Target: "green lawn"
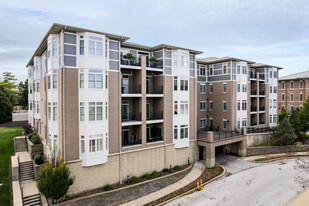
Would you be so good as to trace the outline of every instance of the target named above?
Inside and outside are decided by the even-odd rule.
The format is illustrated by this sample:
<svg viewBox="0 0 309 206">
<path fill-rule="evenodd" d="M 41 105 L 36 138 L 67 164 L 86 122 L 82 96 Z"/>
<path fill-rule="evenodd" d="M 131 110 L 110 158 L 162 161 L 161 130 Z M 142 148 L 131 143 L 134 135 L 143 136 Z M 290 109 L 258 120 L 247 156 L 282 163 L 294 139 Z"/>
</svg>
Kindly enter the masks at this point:
<svg viewBox="0 0 309 206">
<path fill-rule="evenodd" d="M 0 183 L 4 184 L 0 187 L 0 205 L 6 206 L 11 205 L 12 205 L 12 194 L 11 175 L 11 156 L 14 155 L 14 136 L 20 136 L 22 133 L 23 129 L 21 128 L 0 128 Z"/>
</svg>

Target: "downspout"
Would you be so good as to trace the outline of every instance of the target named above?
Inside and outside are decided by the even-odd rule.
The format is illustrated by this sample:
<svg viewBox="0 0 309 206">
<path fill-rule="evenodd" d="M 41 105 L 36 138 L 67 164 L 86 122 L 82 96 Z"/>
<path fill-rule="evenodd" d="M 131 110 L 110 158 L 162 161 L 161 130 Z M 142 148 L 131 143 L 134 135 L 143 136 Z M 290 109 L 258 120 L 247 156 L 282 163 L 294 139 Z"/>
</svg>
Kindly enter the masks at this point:
<svg viewBox="0 0 309 206">
<path fill-rule="evenodd" d="M 166 125 L 166 120 L 165 118 L 164 125 L 165 125 L 164 128 L 164 168 L 167 168 L 166 153 L 166 128 L 167 130 Z M 164 117 L 166 117 L 166 76 L 165 71 L 163 71 L 164 73 Z M 165 69 L 165 49 L 163 49 L 163 62 L 164 68 L 162 69 Z"/>
<path fill-rule="evenodd" d="M 195 110 L 194 111 L 194 118 L 195 124 L 194 124 L 195 140 L 195 162 L 197 162 L 197 150 L 198 152 L 197 137 L 198 137 L 197 134 L 197 77 L 195 77 L 196 75 L 196 71 L 197 65 L 195 60 L 194 80 L 194 84 L 195 92 L 194 90 L 195 95 L 195 99 L 194 106 Z M 205 92 L 206 90 L 206 83 L 205 85 Z"/>
<path fill-rule="evenodd" d="M 61 34 L 62 32 L 61 39 L 61 49 L 62 55 L 61 53 L 62 59 L 61 57 L 62 73 L 62 82 L 61 80 L 62 88 L 62 107 L 63 123 L 62 121 L 63 126 L 62 131 L 63 129 L 63 157 L 64 163 L 66 159 L 65 144 L 66 146 L 65 131 L 65 87 L 64 89 L 65 83 L 65 76 L 64 59 L 64 40 L 64 34 L 62 29 Z"/>
<path fill-rule="evenodd" d="M 119 94 L 118 103 L 118 113 L 119 111 L 118 119 L 119 137 L 119 181 L 121 185 L 122 183 L 122 148 L 121 143 L 122 145 L 122 139 L 121 120 L 121 97 L 121 78 L 122 80 L 121 73 L 121 69 L 120 69 L 118 79 L 119 79 L 118 88 L 118 96 Z M 119 54 L 119 60 L 120 58 L 120 52 Z M 120 44 L 119 47 L 120 49 Z M 120 64 L 119 67 L 120 68 Z"/>
</svg>

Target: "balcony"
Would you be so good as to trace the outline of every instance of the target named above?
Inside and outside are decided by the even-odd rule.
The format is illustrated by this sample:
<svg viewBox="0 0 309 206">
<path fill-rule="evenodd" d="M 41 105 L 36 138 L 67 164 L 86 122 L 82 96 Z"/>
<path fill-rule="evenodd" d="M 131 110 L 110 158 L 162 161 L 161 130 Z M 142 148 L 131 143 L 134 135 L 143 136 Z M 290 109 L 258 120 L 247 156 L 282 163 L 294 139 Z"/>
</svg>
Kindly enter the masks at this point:
<svg viewBox="0 0 309 206">
<path fill-rule="evenodd" d="M 140 97 L 141 95 L 141 85 L 122 85 L 121 91 L 122 95 L 122 97 Z"/>
<path fill-rule="evenodd" d="M 143 142 L 142 141 L 139 137 L 140 132 L 141 128 L 140 126 L 132 126 L 130 127 L 123 127 L 122 130 L 122 146 L 124 147 L 126 146 L 139 145 Z"/>
<path fill-rule="evenodd" d="M 257 90 L 251 90 L 251 95 L 257 95 Z"/>
<path fill-rule="evenodd" d="M 250 72 L 250 79 L 256 79 L 256 73 L 254 72 Z"/>
<path fill-rule="evenodd" d="M 253 112 L 257 112 L 257 107 L 255 106 L 251 106 L 251 110 L 249 111 Z"/>
<path fill-rule="evenodd" d="M 146 93 L 148 97 L 163 97 L 163 86 L 155 86 L 151 85 L 153 86 L 147 86 L 146 89 Z"/>
<path fill-rule="evenodd" d="M 259 74 L 259 80 L 260 80 L 264 81 L 265 79 L 265 75 L 263 74 Z"/>
<path fill-rule="evenodd" d="M 121 61 L 121 65 L 133 66 L 134 68 L 134 66 L 137 67 L 141 66 L 141 63 L 140 58 L 135 58 L 134 60 L 132 59 L 127 59 L 122 56 Z"/>
<path fill-rule="evenodd" d="M 147 138 L 147 143 L 151 142 L 162 141 L 163 141 L 163 136 L 152 136 Z"/>
<path fill-rule="evenodd" d="M 163 61 L 161 60 L 156 61 L 158 62 L 150 61 L 147 55 L 146 60 L 146 67 L 150 68 L 159 69 L 163 70 Z"/>
<path fill-rule="evenodd" d="M 141 123 L 141 113 L 139 112 L 135 113 L 127 112 L 122 112 L 122 126 L 123 126 L 140 125 Z"/>
<path fill-rule="evenodd" d="M 260 126 L 261 124 L 265 124 L 265 121 L 259 121 Z"/>
<path fill-rule="evenodd" d="M 259 95 L 265 95 L 265 90 L 260 90 L 259 93 Z"/>
<path fill-rule="evenodd" d="M 153 128 L 148 128 L 147 131 L 147 143 L 159 141 L 163 141 L 162 130 L 161 128 L 157 127 L 151 127 Z"/>
<path fill-rule="evenodd" d="M 265 106 L 260 106 L 259 109 L 260 112 L 263 111 L 261 112 L 265 111 Z"/>
<path fill-rule="evenodd" d="M 159 111 L 161 112 L 157 112 L 151 113 L 153 112 L 147 112 L 146 115 L 147 122 L 146 122 L 147 124 L 162 123 L 163 121 L 163 111 Z"/>
</svg>

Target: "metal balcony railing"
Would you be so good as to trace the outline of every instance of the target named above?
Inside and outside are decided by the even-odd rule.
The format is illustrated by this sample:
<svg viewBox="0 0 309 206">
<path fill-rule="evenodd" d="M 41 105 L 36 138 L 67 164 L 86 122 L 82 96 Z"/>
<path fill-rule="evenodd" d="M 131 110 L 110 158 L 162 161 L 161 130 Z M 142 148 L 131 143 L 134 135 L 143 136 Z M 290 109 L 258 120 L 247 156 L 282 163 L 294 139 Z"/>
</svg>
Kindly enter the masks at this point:
<svg viewBox="0 0 309 206">
<path fill-rule="evenodd" d="M 250 72 L 250 78 L 252 79 L 256 79 L 256 75 L 255 72 Z"/>
<path fill-rule="evenodd" d="M 259 95 L 265 95 L 265 91 L 264 90 L 260 90 L 259 93 Z"/>
<path fill-rule="evenodd" d="M 146 87 L 146 93 L 149 94 L 163 94 L 163 86 L 148 86 L 150 87 Z"/>
<path fill-rule="evenodd" d="M 251 90 L 251 95 L 257 95 L 257 90 Z"/>
<path fill-rule="evenodd" d="M 121 61 L 121 65 L 135 66 L 139 66 L 141 65 L 140 62 L 140 58 L 135 58 L 134 60 L 132 59 L 125 59 L 122 55 Z"/>
<path fill-rule="evenodd" d="M 132 113 L 128 112 L 130 113 L 122 113 L 122 122 L 133 121 L 141 121 L 141 114 L 140 112 L 136 113 Z"/>
<path fill-rule="evenodd" d="M 163 140 L 163 136 L 151 136 L 153 137 L 148 137 L 147 139 L 147 143 L 148 142 L 162 141 Z"/>
<path fill-rule="evenodd" d="M 263 74 L 259 74 L 259 79 L 264 80 L 265 80 L 265 75 Z"/>
<path fill-rule="evenodd" d="M 163 61 L 161 60 L 157 60 L 159 61 L 155 62 L 148 60 L 148 58 L 147 56 L 146 63 L 146 67 L 154 68 L 163 69 Z"/>
<path fill-rule="evenodd" d="M 122 89 L 122 94 L 141 94 L 141 85 L 126 85 L 124 86 L 123 84 Z"/>
<path fill-rule="evenodd" d="M 254 112 L 258 111 L 257 110 L 257 107 L 255 106 L 251 106 L 251 110 L 249 111 Z"/>
<path fill-rule="evenodd" d="M 259 109 L 259 111 L 265 111 L 265 106 L 260 106 Z"/>
<path fill-rule="evenodd" d="M 159 111 L 157 112 L 153 112 L 155 113 L 148 112 L 146 116 L 147 120 L 154 120 L 163 119 L 163 111 Z"/>
</svg>

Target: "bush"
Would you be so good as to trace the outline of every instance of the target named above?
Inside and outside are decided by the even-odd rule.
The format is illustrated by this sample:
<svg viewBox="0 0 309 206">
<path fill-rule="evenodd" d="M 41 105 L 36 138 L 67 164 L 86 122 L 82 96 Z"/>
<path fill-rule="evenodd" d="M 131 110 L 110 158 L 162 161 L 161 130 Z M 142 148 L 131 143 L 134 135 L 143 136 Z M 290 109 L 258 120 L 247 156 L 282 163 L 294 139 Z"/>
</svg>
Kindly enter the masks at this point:
<svg viewBox="0 0 309 206">
<path fill-rule="evenodd" d="M 272 145 L 279 146 L 288 145 L 292 145 L 294 144 L 297 137 L 296 136 L 294 133 L 294 130 L 289 120 L 289 118 L 284 118 L 275 129 L 271 132 L 271 136 L 270 138 Z"/>
<path fill-rule="evenodd" d="M 28 138 L 31 142 L 31 137 L 37 134 L 35 132 L 31 132 L 33 133 L 28 134 Z"/>
<path fill-rule="evenodd" d="M 151 175 L 152 178 L 156 178 L 160 176 L 160 175 L 157 171 L 153 171 L 151 174 Z"/>
<path fill-rule="evenodd" d="M 39 144 L 40 143 L 40 139 L 38 135 L 33 135 L 30 140 L 32 140 L 30 141 L 34 144 Z"/>
<path fill-rule="evenodd" d="M 143 175 L 142 178 L 147 180 L 152 179 L 152 176 L 147 173 Z"/>
<path fill-rule="evenodd" d="M 135 184 L 140 182 L 140 179 L 135 176 L 132 176 L 130 180 L 131 185 L 132 184 Z"/>
<path fill-rule="evenodd" d="M 27 124 L 22 127 L 24 129 L 25 133 L 25 134 L 29 134 L 32 133 L 31 125 L 29 124 Z"/>
<path fill-rule="evenodd" d="M 128 54 L 124 55 L 124 58 L 126 58 L 130 60 L 135 60 L 136 57 L 131 53 L 126 53 Z"/>
<path fill-rule="evenodd" d="M 173 167 L 173 170 L 178 171 L 182 170 L 183 169 L 179 166 L 177 165 Z"/>
<path fill-rule="evenodd" d="M 75 177 L 70 177 L 71 172 L 61 158 L 61 159 L 55 162 L 49 163 L 49 162 L 45 164 L 40 168 L 38 177 L 37 186 L 38 190 L 47 198 L 52 198 L 53 200 L 57 200 L 65 196 L 66 195 L 69 188 L 74 182 L 75 181 Z"/>
<path fill-rule="evenodd" d="M 161 171 L 164 172 L 169 172 L 169 169 L 167 168 L 165 168 Z"/>
<path fill-rule="evenodd" d="M 109 185 L 105 185 L 104 187 L 104 191 L 109 191 L 113 189 L 113 187 L 112 186 L 108 184 Z"/>
<path fill-rule="evenodd" d="M 35 164 L 39 165 L 43 164 L 44 160 L 43 162 L 43 157 L 42 153 L 38 153 L 34 155 L 33 154 L 33 159 L 35 163 Z"/>
</svg>

